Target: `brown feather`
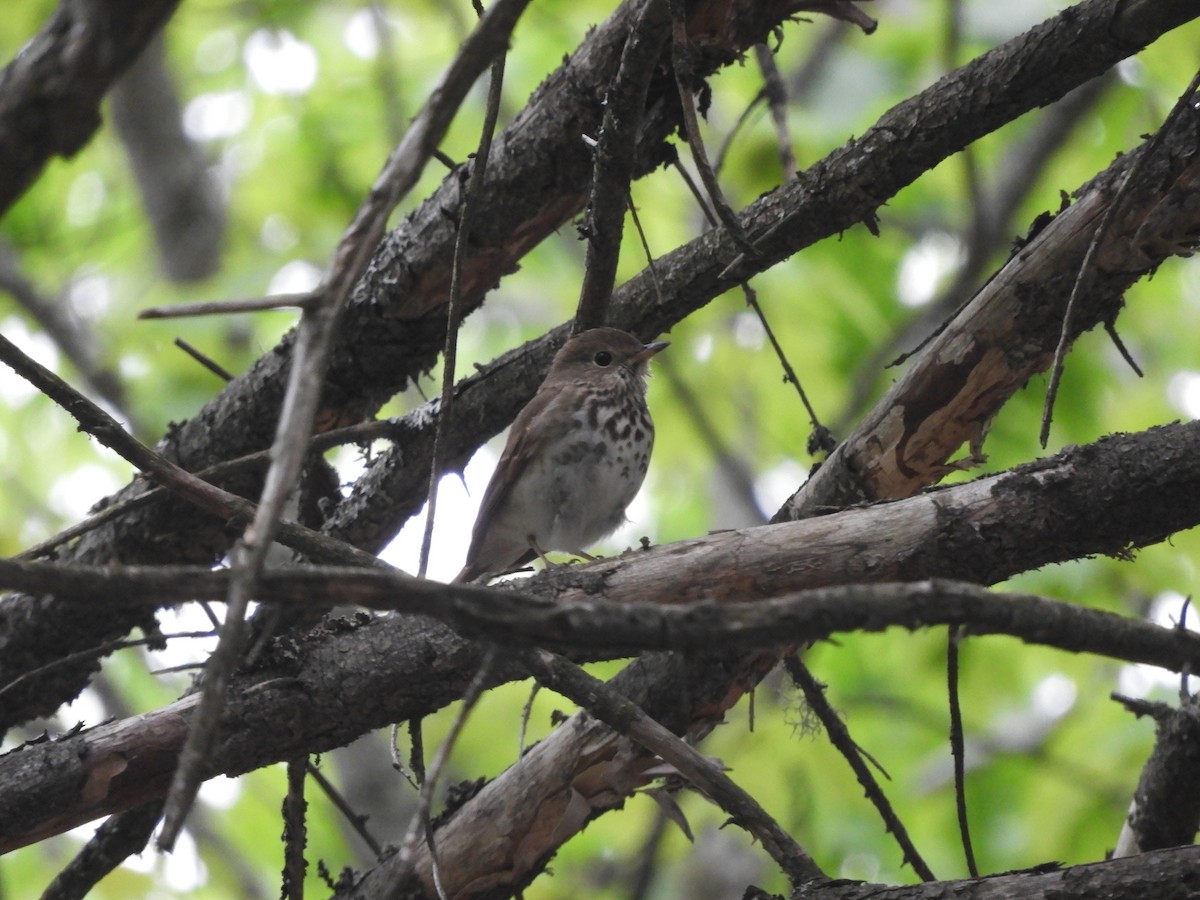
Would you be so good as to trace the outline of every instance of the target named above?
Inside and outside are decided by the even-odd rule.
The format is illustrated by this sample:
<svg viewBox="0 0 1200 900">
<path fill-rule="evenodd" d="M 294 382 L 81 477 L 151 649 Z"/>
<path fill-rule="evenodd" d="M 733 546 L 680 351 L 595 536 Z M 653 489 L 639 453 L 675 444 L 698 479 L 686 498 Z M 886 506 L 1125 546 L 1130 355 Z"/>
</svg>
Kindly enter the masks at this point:
<svg viewBox="0 0 1200 900">
<path fill-rule="evenodd" d="M 510 429 L 507 441 L 495 471 L 487 485 L 473 529 L 471 542 L 464 568 L 455 579 L 455 583 L 469 581 L 487 571 L 486 567 L 478 568 L 477 556 L 482 547 L 489 524 L 507 499 L 513 486 L 531 460 L 539 454 L 546 442 L 545 433 L 527 427 L 527 423 L 546 409 L 561 395 L 564 383 L 544 382 L 528 404 L 519 412 Z M 525 557 L 513 563 L 515 567 L 537 558 L 532 550 Z"/>
</svg>

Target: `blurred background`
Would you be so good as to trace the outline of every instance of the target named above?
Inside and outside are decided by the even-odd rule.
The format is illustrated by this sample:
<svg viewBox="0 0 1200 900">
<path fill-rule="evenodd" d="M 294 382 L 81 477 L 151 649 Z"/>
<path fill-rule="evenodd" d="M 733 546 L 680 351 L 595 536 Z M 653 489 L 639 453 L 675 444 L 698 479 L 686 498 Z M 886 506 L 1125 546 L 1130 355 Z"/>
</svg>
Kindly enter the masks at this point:
<svg viewBox="0 0 1200 900">
<path fill-rule="evenodd" d="M 179 337 L 232 373 L 242 372 L 296 321 L 292 312 L 138 323 L 142 308 L 312 289 L 382 163 L 475 20 L 469 3 L 190 0 L 105 105 L 106 126 L 74 160 L 57 160 L 0 223 L 0 333 L 105 406 L 149 444 L 220 391 L 223 381 L 174 345 Z M 1001 129 L 919 179 L 880 210 L 880 237 L 859 226 L 809 249 L 753 280 L 763 309 L 821 418 L 841 438 L 897 375 L 885 365 L 922 338 L 985 281 L 1034 219 L 1157 128 L 1196 68 L 1199 29 L 1193 22 L 1058 103 Z M 983 638 L 964 644 L 962 682 L 970 771 L 967 786 L 977 856 L 984 871 L 1099 859 L 1114 844 L 1153 731 L 1108 700 L 1110 690 L 1170 698 L 1179 682 L 1149 670 Z M 880 114 L 954 68 L 1066 7 L 1066 3 L 884 0 L 863 6 L 880 24 L 874 34 L 818 16 L 786 26 L 774 57 L 787 97 L 783 113 L 793 161 L 785 161 L 755 55 L 715 76 L 704 132 L 730 202 L 737 209 L 868 128 Z M 606 552 L 763 522 L 807 476 L 809 422 L 742 293 L 731 291 L 674 328 L 649 386 L 659 438 L 645 488 Z M 1045 381 L 1040 378 L 1005 406 L 987 438 L 988 463 L 960 480 L 1118 431 L 1132 431 L 1200 413 L 1200 357 L 1191 327 L 1200 311 L 1200 267 L 1177 258 L 1131 291 L 1117 328 L 1146 375 L 1138 379 L 1102 333 L 1084 336 L 1069 357 L 1048 451 L 1037 444 Z M 946 742 L 945 634 L 853 635 L 813 649 L 808 659 L 857 739 L 892 775 L 885 789 L 938 877 L 963 876 Z M 842 760 L 810 726 L 797 695 L 778 673 L 757 690 L 752 731 L 745 701 L 705 744 L 832 875 L 881 881 L 915 881 Z M 524 896 L 738 898 L 747 883 L 786 888 L 765 855 L 698 795 L 676 794 L 696 838 L 692 845 L 645 795 L 589 826 Z M 107 878 L 94 897 L 265 897 L 278 895 L 283 766 L 206 784 L 186 838 L 170 857 L 148 851 Z M 65 413 L 4 368 L 0 373 L 0 555 L 12 555 L 84 517 L 92 505 L 130 480 L 131 467 L 80 433 Z M 459 373 L 570 318 L 578 296 L 585 247 L 567 226 L 528 255 L 461 330 Z M 1094 558 L 1023 575 L 1010 586 L 1170 623 L 1195 585 L 1200 541 L 1190 532 L 1124 561 Z M 130 648 L 109 658 L 96 685 L 45 727 L 54 731 L 153 709 L 178 697 L 215 642 L 180 638 L 159 654 Z M 613 5 L 585 0 L 539 0 L 518 25 L 507 69 L 500 127 Z M 318 761 L 380 841 L 398 840 L 416 798 L 388 761 L 387 734 L 375 734 Z M 455 753 L 450 780 L 497 774 L 516 758 L 528 682 L 490 691 L 474 714 Z M 446 580 L 460 568 L 475 507 L 502 445 L 499 438 L 443 485 L 429 575 Z M 708 227 L 679 174 L 663 168 L 632 186 L 651 253 L 662 256 Z M 313 783 L 308 785 L 310 890 L 323 896 L 317 859 L 331 872 L 369 865 L 374 855 Z M 0 891 L 14 898 L 39 892 L 85 841 L 91 826 L 0 859 Z M 0 16 L 0 63 L 10 60 L 56 8 L 49 0 L 25 0 Z M 441 149 L 457 161 L 475 150 L 486 85 L 478 84 Z M 544 736 L 567 703 L 543 691 L 534 701 L 525 744 Z M 422 525 L 414 519 L 383 555 L 414 572 Z M 439 391 L 436 373 L 380 411 L 400 415 Z M 628 226 L 618 283 L 647 265 L 638 235 Z M 163 616 L 166 633 L 207 630 L 207 618 L 192 610 Z M 394 221 L 426 197 L 446 172 L 433 162 Z M 360 447 L 330 455 L 347 485 L 363 467 Z M 457 710 L 426 720 L 426 747 L 434 748 Z M 4 750 L 39 731 L 8 735 Z"/>
</svg>

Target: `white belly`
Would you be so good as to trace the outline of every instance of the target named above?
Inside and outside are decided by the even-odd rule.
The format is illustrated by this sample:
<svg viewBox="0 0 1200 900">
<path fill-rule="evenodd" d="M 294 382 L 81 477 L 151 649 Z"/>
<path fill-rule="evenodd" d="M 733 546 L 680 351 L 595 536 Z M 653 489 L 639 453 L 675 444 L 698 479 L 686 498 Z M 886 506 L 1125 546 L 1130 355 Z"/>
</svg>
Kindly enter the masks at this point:
<svg viewBox="0 0 1200 900">
<path fill-rule="evenodd" d="M 640 488 L 645 477 L 654 435 L 647 418 L 633 427 L 617 429 L 609 440 L 585 440 L 581 438 L 564 443 L 557 451 L 533 460 L 514 491 L 513 504 L 529 511 L 537 511 L 533 537 L 541 550 L 582 551 L 612 532 L 625 521 L 625 510 Z"/>
</svg>

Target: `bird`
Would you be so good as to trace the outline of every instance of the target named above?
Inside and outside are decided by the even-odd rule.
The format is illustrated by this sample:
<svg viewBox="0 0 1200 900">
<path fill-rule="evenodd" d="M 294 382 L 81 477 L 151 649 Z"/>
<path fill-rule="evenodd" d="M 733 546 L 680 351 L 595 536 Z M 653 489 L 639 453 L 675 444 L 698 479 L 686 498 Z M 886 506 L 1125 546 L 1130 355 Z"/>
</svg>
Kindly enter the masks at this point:
<svg viewBox="0 0 1200 900">
<path fill-rule="evenodd" d="M 464 566 L 452 583 L 463 583 L 511 571 L 554 549 L 590 559 L 584 548 L 609 534 L 625 521 L 625 510 L 640 488 L 647 471 L 655 433 L 645 396 L 649 360 L 669 345 L 665 341 L 646 343 L 628 332 L 608 327 L 588 329 L 570 338 L 556 355 L 543 383 L 513 421 L 502 456 L 483 496 Z"/>
</svg>

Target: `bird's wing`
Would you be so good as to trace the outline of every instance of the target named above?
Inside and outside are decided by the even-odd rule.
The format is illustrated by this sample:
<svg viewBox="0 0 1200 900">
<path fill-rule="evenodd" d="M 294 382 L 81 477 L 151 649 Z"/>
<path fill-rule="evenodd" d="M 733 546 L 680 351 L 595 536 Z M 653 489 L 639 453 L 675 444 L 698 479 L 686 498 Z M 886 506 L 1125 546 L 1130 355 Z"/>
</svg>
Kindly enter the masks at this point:
<svg viewBox="0 0 1200 900">
<path fill-rule="evenodd" d="M 529 429 L 528 423 L 540 415 L 561 397 L 564 384 L 543 385 L 517 416 L 511 426 L 507 442 L 496 469 L 489 482 L 484 494 L 474 528 L 468 560 L 472 560 L 481 545 L 487 525 L 506 501 L 514 484 L 531 460 L 541 453 L 546 440 L 544 429 Z"/>
</svg>

